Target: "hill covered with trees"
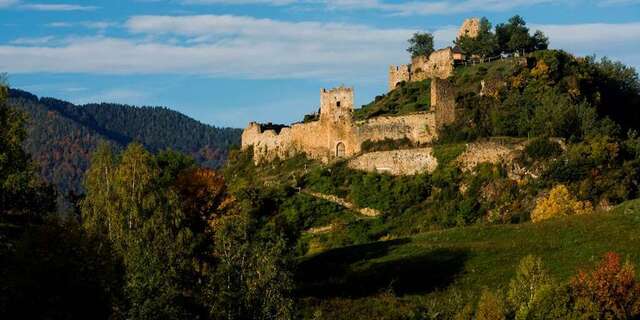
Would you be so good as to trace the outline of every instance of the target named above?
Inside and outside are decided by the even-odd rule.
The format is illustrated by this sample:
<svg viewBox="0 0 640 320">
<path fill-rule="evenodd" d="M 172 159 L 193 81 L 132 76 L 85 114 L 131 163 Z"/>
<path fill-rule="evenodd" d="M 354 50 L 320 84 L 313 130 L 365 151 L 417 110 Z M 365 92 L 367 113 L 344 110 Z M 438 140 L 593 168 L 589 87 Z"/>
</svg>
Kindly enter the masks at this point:
<svg viewBox="0 0 640 320">
<path fill-rule="evenodd" d="M 229 148 L 240 143 L 241 130 L 230 128 L 219 128 L 201 123 L 178 112 L 162 107 L 138 107 L 126 105 L 104 103 L 100 104 L 75 105 L 68 102 L 51 98 L 41 98 L 24 91 L 12 89 L 9 93 L 8 104 L 27 113 L 27 136 L 25 142 L 26 150 L 38 164 L 45 180 L 57 186 L 59 192 L 66 194 L 70 192 L 77 194 L 82 193 L 81 182 L 84 172 L 88 167 L 90 155 L 100 140 L 106 140 L 120 151 L 131 142 L 139 142 L 152 152 L 168 149 L 182 152 L 191 156 L 200 164 L 213 168 L 218 167 L 225 161 Z"/>
</svg>

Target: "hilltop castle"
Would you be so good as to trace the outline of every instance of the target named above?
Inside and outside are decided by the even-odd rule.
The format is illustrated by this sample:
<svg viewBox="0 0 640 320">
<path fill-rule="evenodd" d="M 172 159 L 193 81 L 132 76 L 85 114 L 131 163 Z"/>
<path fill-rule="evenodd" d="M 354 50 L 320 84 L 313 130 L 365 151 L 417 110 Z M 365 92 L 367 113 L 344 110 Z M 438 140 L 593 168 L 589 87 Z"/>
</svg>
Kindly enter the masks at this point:
<svg viewBox="0 0 640 320">
<path fill-rule="evenodd" d="M 357 122 L 353 117 L 354 103 L 354 92 L 353 88 L 341 87 L 330 89 L 320 89 L 320 112 L 318 120 L 305 123 L 296 123 L 290 126 L 266 124 L 251 122 L 242 134 L 242 150 L 253 147 L 254 159 L 256 163 L 272 161 L 277 158 L 285 159 L 302 152 L 309 157 L 326 163 L 338 158 L 347 158 L 359 154 L 364 141 L 373 141 L 406 139 L 417 144 L 425 144 L 435 140 L 439 128 L 455 120 L 455 88 L 447 79 L 452 75 L 456 61 L 465 59 L 459 51 L 450 47 L 435 51 L 429 57 L 423 56 L 413 57 L 411 65 L 391 66 L 389 73 L 389 90 L 393 90 L 401 82 L 418 81 L 431 78 L 431 106 L 429 111 L 399 116 L 381 116 Z M 479 20 L 470 18 L 464 22 L 459 34 L 474 36 L 478 34 Z"/>
</svg>

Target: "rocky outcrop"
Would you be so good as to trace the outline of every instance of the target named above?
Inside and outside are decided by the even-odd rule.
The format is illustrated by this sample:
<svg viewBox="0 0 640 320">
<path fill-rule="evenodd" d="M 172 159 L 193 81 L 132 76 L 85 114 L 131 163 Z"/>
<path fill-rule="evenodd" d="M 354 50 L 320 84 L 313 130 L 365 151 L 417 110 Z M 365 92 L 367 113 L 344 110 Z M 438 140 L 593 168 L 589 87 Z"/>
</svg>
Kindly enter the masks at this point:
<svg viewBox="0 0 640 320">
<path fill-rule="evenodd" d="M 499 164 L 500 163 L 511 163 L 517 156 L 519 152 L 524 149 L 526 143 L 509 143 L 490 141 L 484 142 L 476 142 L 467 144 L 466 150 L 456 159 L 456 163 L 461 170 L 466 171 L 473 170 L 478 164 L 483 163 Z"/>
</svg>

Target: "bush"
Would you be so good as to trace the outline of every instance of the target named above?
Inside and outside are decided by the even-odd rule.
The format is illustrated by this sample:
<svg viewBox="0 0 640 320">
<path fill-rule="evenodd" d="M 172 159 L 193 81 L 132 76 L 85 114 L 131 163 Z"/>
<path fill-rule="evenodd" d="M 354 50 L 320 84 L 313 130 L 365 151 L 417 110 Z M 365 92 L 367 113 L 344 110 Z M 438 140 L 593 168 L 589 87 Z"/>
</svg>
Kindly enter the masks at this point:
<svg viewBox="0 0 640 320">
<path fill-rule="evenodd" d="M 476 315 L 476 320 L 501 320 L 506 319 L 505 307 L 502 301 L 496 293 L 490 291 L 485 289 L 482 294 L 479 301 L 477 310 Z"/>
<path fill-rule="evenodd" d="M 537 138 L 532 141 L 526 146 L 524 150 L 525 154 L 533 159 L 545 159 L 560 155 L 563 150 L 559 143 L 546 138 Z"/>
<path fill-rule="evenodd" d="M 533 222 L 538 222 L 549 219 L 562 216 L 586 214 L 591 213 L 593 210 L 590 202 L 586 201 L 579 201 L 572 196 L 566 186 L 562 185 L 557 185 L 552 189 L 547 197 L 540 198 L 536 201 L 536 205 L 532 213 L 531 218 Z"/>
<path fill-rule="evenodd" d="M 387 151 L 390 150 L 405 149 L 419 146 L 407 138 L 399 139 L 393 139 L 385 138 L 384 140 L 376 141 L 367 140 L 362 143 L 361 148 L 363 152 Z"/>
<path fill-rule="evenodd" d="M 610 252 L 605 255 L 603 259 L 592 273 L 581 272 L 571 281 L 571 286 L 574 298 L 587 306 L 594 305 L 598 307 L 600 313 L 597 318 L 606 319 L 632 319 L 640 316 L 640 284 L 636 279 L 635 267 L 629 262 L 621 264 L 619 255 Z"/>
<path fill-rule="evenodd" d="M 530 312 L 534 304 L 539 298 L 541 292 L 550 286 L 550 280 L 540 258 L 530 255 L 525 257 L 521 260 L 516 272 L 516 276 L 510 282 L 507 296 L 507 300 L 511 308 L 515 313 L 515 319 L 527 319 Z"/>
</svg>

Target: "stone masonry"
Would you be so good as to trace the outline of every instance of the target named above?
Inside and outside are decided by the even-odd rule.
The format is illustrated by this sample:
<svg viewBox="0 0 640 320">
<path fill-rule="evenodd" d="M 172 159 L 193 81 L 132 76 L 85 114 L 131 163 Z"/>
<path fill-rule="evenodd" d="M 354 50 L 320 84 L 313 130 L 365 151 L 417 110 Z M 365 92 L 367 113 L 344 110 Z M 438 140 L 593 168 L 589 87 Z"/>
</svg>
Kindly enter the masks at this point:
<svg viewBox="0 0 640 320">
<path fill-rule="evenodd" d="M 480 27 L 480 19 L 478 18 L 471 18 L 465 20 L 457 35 L 458 38 L 465 36 L 473 38 L 477 37 L 479 35 Z"/>
<path fill-rule="evenodd" d="M 455 93 L 448 80 L 438 80 L 432 87 L 431 93 L 432 111 L 399 116 L 381 116 L 357 122 L 353 118 L 353 89 L 341 87 L 329 90 L 321 89 L 321 103 L 319 120 L 307 123 L 298 123 L 288 126 L 261 125 L 252 121 L 242 133 L 242 149 L 253 147 L 254 159 L 256 163 L 272 161 L 277 158 L 286 159 L 302 152 L 310 158 L 319 160 L 326 163 L 338 158 L 349 158 L 361 152 L 361 144 L 366 141 L 396 140 L 407 139 L 416 144 L 428 144 L 437 137 L 438 128 L 455 119 Z"/>
</svg>

